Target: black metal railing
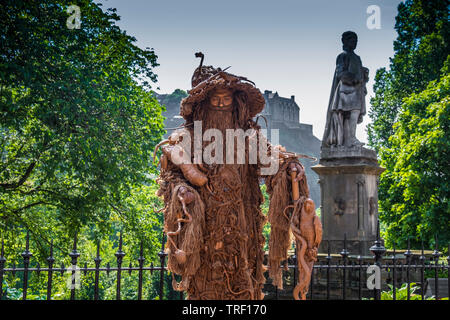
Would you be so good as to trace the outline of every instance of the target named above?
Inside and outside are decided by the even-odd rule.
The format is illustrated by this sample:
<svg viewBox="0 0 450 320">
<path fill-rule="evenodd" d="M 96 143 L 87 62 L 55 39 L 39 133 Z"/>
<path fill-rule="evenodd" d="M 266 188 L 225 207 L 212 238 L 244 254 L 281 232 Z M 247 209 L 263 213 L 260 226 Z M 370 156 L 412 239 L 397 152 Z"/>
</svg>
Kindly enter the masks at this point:
<svg viewBox="0 0 450 320">
<path fill-rule="evenodd" d="M 397 299 L 399 284 L 407 284 L 407 300 L 411 299 L 411 283 L 416 283 L 420 285 L 420 298 L 425 300 L 425 272 L 431 270 L 434 274 L 434 298 L 450 297 L 450 289 L 445 292 L 440 292 L 438 282 L 440 271 L 447 271 L 447 287 L 450 288 L 449 257 L 446 264 L 438 262 L 441 256 L 436 240 L 436 246 L 429 259 L 425 257 L 423 243 L 419 256 L 411 251 L 409 241 L 407 251 L 399 253 L 394 246 L 391 256 L 385 255 L 386 251 L 379 236 L 370 249 L 374 257 L 352 256 L 347 249 L 347 240 L 344 234 L 343 250 L 338 254 L 332 255 L 328 243 L 328 252 L 320 256 L 314 267 L 307 298 L 312 300 L 319 299 L 355 299 L 372 298 L 376 300 L 380 299 L 382 289 L 387 287 L 388 282 L 392 287 L 393 300 Z M 94 267 L 88 267 L 87 262 L 77 270 L 85 275 L 90 271 L 94 276 L 94 287 L 92 299 L 99 300 L 100 274 L 105 273 L 116 272 L 115 287 L 115 299 L 120 300 L 122 285 L 121 277 L 123 272 L 138 273 L 137 294 L 137 300 L 143 299 L 143 279 L 146 272 L 159 272 L 158 296 L 160 300 L 164 299 L 164 283 L 166 268 L 166 255 L 163 238 L 158 254 L 160 265 L 155 267 L 152 262 L 149 266 L 145 266 L 144 247 L 141 241 L 137 261 L 137 266 L 123 266 L 123 259 L 126 254 L 122 249 L 124 243 L 120 233 L 118 249 L 115 255 L 117 264 L 112 268 L 108 262 L 105 267 L 101 265 L 100 248 L 101 243 L 97 241 L 96 254 L 94 260 Z M 53 255 L 53 240 L 50 245 L 50 254 L 46 260 L 47 266 L 43 268 L 37 262 L 34 267 L 29 266 L 33 255 L 30 249 L 29 233 L 26 234 L 25 249 L 22 254 L 23 267 L 6 267 L 7 260 L 4 254 L 4 243 L 2 239 L 0 255 L 0 299 L 8 299 L 3 288 L 4 276 L 11 273 L 13 277 L 18 273 L 22 273 L 22 299 L 27 300 L 29 274 L 35 273 L 38 275 L 43 272 L 47 272 L 46 287 L 46 300 L 52 300 L 53 276 L 56 273 L 72 272 L 72 285 L 70 289 L 70 300 L 77 300 L 75 277 L 78 260 L 81 254 L 77 249 L 77 235 L 73 240 L 73 249 L 68 254 L 71 260 L 72 266 L 67 268 L 62 263 L 60 267 L 55 267 L 55 259 Z M 294 253 L 286 262 L 287 269 L 284 273 L 284 280 L 291 284 L 282 291 L 275 289 L 269 282 L 265 285 L 265 290 L 274 292 L 273 296 L 265 294 L 270 299 L 280 299 L 283 292 L 287 297 L 292 297 L 291 290 L 295 285 L 298 275 L 297 258 Z M 367 268 L 372 265 L 376 265 L 382 273 L 381 287 L 368 290 L 366 285 L 367 277 Z M 183 299 L 182 291 L 178 298 Z"/>
<path fill-rule="evenodd" d="M 79 271 L 85 275 L 89 272 L 94 272 L 94 291 L 93 300 L 99 300 L 100 276 L 100 272 L 116 272 L 116 300 L 121 300 L 121 278 L 122 272 L 128 272 L 130 275 L 133 271 L 138 273 L 137 299 L 142 301 L 143 281 L 143 275 L 144 271 L 150 271 L 152 274 L 155 270 L 160 272 L 159 285 L 159 298 L 163 300 L 164 288 L 164 272 L 168 269 L 165 266 L 165 260 L 167 255 L 164 251 L 164 243 L 158 253 L 160 261 L 160 266 L 156 266 L 152 263 L 148 266 L 144 266 L 145 260 L 143 253 L 143 243 L 141 240 L 137 267 L 130 264 L 128 267 L 123 267 L 122 264 L 125 253 L 122 249 L 123 243 L 122 232 L 119 238 L 119 246 L 115 255 L 117 262 L 117 266 L 112 268 L 109 262 L 105 266 L 101 266 L 100 247 L 100 241 L 97 242 L 96 255 L 94 259 L 95 267 L 88 267 L 86 262 L 83 267 L 79 267 Z M 2 240 L 0 255 L 0 300 L 4 298 L 6 290 L 3 292 L 3 281 L 5 273 L 10 273 L 14 276 L 17 273 L 23 272 L 22 291 L 22 299 L 27 301 L 28 283 L 29 274 L 34 272 L 39 275 L 42 272 L 47 272 L 47 288 L 46 299 L 51 301 L 53 284 L 53 274 L 58 272 L 62 274 L 68 272 L 72 272 L 72 283 L 70 295 L 70 300 L 76 300 L 76 294 L 75 275 L 79 257 L 81 254 L 77 250 L 77 235 L 75 235 L 73 242 L 73 249 L 68 255 L 70 256 L 72 265 L 67 267 L 62 263 L 60 267 L 54 267 L 55 259 L 53 256 L 53 240 L 50 244 L 50 253 L 47 259 L 47 267 L 42 268 L 38 262 L 35 267 L 30 267 L 30 260 L 33 255 L 29 250 L 29 234 L 27 231 L 25 247 L 25 251 L 21 255 L 23 259 L 23 267 L 17 267 L 14 265 L 10 268 L 5 267 L 7 259 L 4 256 L 4 241 Z"/>
<path fill-rule="evenodd" d="M 344 235 L 343 248 L 337 257 L 330 253 L 330 246 L 328 242 L 328 250 L 325 256 L 320 257 L 312 272 L 310 286 L 307 298 L 312 300 L 319 299 L 340 299 L 344 300 L 351 299 L 370 299 L 379 300 L 383 289 L 390 289 L 393 301 L 398 298 L 399 285 L 405 285 L 407 294 L 406 300 L 410 300 L 412 291 L 411 284 L 415 283 L 420 290 L 420 299 L 425 299 L 427 282 L 425 278 L 425 273 L 430 270 L 434 277 L 434 287 L 431 293 L 436 300 L 441 298 L 450 296 L 450 259 L 447 255 L 447 263 L 439 262 L 441 255 L 438 249 L 437 238 L 434 251 L 427 258 L 424 253 L 424 245 L 422 244 L 419 255 L 412 253 L 409 240 L 406 252 L 399 252 L 394 245 L 391 255 L 385 255 L 386 251 L 379 236 L 370 250 L 373 254 L 372 258 L 355 255 L 350 259 L 350 253 L 347 249 L 346 237 Z M 375 264 L 381 272 L 380 287 L 371 290 L 367 289 L 367 269 Z M 446 271 L 446 292 L 439 292 L 439 271 Z M 297 276 L 297 264 L 296 255 L 292 255 L 291 262 L 287 267 L 294 270 L 293 276 L 294 282 Z M 275 294 L 276 299 L 281 298 L 278 289 Z M 331 294 L 333 287 L 341 291 Z M 349 298 L 349 292 L 351 288 L 353 292 Z M 410 273 L 414 272 L 414 279 Z M 399 255 L 405 257 L 399 259 Z M 319 287 L 322 281 L 322 288 Z M 286 290 L 289 295 L 290 290 Z M 450 244 L 448 250 L 450 251 Z"/>
</svg>

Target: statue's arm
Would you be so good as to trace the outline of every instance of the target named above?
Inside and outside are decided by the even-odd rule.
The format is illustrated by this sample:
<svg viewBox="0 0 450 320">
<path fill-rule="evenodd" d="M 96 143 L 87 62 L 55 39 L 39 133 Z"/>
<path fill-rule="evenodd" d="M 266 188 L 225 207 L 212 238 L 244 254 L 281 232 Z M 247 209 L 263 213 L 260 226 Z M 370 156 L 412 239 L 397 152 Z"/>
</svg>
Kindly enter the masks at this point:
<svg viewBox="0 0 450 320">
<path fill-rule="evenodd" d="M 369 69 L 365 67 L 361 68 L 363 69 L 364 81 L 365 82 L 367 83 L 369 80 Z"/>
</svg>

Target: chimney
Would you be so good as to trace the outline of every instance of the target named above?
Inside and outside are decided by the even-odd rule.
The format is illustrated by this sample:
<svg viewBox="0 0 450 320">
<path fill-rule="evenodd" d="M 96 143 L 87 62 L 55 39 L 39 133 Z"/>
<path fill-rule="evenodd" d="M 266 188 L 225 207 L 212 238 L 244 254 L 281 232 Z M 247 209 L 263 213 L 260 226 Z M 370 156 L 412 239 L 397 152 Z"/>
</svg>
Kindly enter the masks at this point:
<svg viewBox="0 0 450 320">
<path fill-rule="evenodd" d="M 294 101 L 295 101 L 295 95 L 291 95 L 291 100 Z"/>
</svg>

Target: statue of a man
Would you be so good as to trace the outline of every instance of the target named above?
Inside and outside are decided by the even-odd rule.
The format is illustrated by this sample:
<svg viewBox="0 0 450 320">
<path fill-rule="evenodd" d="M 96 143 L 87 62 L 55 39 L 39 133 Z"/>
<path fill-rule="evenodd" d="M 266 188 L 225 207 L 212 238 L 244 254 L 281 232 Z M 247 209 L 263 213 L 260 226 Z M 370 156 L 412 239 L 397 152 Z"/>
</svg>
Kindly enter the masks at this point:
<svg viewBox="0 0 450 320">
<path fill-rule="evenodd" d="M 268 261 L 269 275 L 273 280 L 273 284 L 282 287 L 281 261 L 286 260 L 291 243 L 289 229 L 302 230 L 300 216 L 305 203 L 311 204 L 304 168 L 296 155 L 285 151 L 281 146 L 273 146 L 259 134 L 261 128 L 252 118 L 262 111 L 265 103 L 264 98 L 258 89 L 246 79 L 200 63 L 192 78 L 192 87 L 188 96 L 181 102 L 180 113 L 185 119 L 184 132 L 174 131 L 167 141 L 162 142 L 161 171 L 158 180 L 160 187 L 157 194 L 164 199 L 164 228 L 167 235 L 168 269 L 173 273 L 181 275 L 182 281 L 178 284 L 174 278 L 173 285 L 176 290 L 187 291 L 188 299 L 214 299 L 218 300 L 241 299 L 263 299 L 262 288 L 265 282 L 263 261 L 264 257 L 264 237 L 262 232 L 266 219 L 260 208 L 264 198 L 259 185 L 261 180 L 265 180 L 270 200 L 268 219 L 271 224 Z M 245 162 L 195 161 L 195 146 L 182 146 L 184 142 L 196 140 L 196 126 L 200 122 L 203 130 L 213 130 L 218 134 L 214 141 L 218 142 L 218 136 L 226 136 L 227 130 L 255 132 L 247 137 L 249 143 L 234 156 L 244 155 Z M 259 148 L 264 144 L 277 165 L 274 173 L 266 174 L 264 161 L 249 162 L 255 149 L 250 147 L 250 140 L 257 138 Z M 317 252 L 317 242 L 303 240 L 301 232 L 294 233 L 299 245 L 303 244 L 302 251 L 309 262 L 307 254 Z M 211 141 L 195 141 L 201 152 L 199 156 L 205 158 L 205 151 L 210 149 Z M 177 158 L 189 153 L 187 163 L 178 163 Z M 301 285 L 297 291 L 304 295 Z M 203 58 L 203 54 L 198 52 L 197 56 Z M 215 152 L 221 153 L 220 146 Z"/>
<path fill-rule="evenodd" d="M 322 143 L 323 146 L 344 146 L 349 147 L 362 145 L 356 137 L 356 126 L 363 121 L 363 117 L 366 113 L 365 96 L 367 93 L 366 86 L 369 70 L 363 66 L 360 57 L 354 53 L 357 43 L 357 34 L 351 31 L 347 31 L 342 34 L 343 52 L 338 55 L 336 62 L 336 68 L 333 81 L 328 108 L 326 125 Z"/>
</svg>

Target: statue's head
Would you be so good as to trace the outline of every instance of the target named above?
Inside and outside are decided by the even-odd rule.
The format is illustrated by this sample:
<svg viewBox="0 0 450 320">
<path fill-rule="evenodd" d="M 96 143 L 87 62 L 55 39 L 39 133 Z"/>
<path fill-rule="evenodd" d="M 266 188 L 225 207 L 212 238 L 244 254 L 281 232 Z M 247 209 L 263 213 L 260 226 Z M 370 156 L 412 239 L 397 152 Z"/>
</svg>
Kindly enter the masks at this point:
<svg viewBox="0 0 450 320">
<path fill-rule="evenodd" d="M 352 51 L 356 48 L 357 44 L 358 38 L 356 33 L 352 31 L 347 31 L 343 33 L 341 38 L 343 45 L 343 49 L 346 51 Z"/>
</svg>

